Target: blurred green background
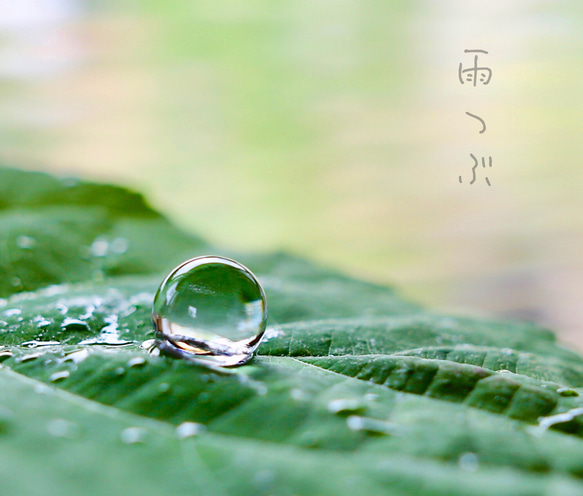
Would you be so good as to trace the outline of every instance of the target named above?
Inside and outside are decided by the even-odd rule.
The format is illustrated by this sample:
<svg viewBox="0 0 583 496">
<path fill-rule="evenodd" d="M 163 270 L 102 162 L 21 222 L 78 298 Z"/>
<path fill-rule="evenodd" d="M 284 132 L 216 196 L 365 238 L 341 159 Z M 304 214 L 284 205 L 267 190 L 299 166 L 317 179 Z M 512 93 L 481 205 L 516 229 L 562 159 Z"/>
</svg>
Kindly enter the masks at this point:
<svg viewBox="0 0 583 496">
<path fill-rule="evenodd" d="M 395 284 L 406 295 L 439 310 L 535 320 L 559 331 L 563 340 L 583 350 L 583 170 L 583 12 L 578 1 L 478 1 L 300 0 L 292 1 L 0 0 L 0 159 L 3 163 L 123 184 L 144 192 L 151 202 L 184 227 L 229 248 L 260 251 L 284 249 L 370 280 Z M 479 59 L 494 71 L 489 86 L 459 83 L 458 64 L 472 61 L 463 49 L 487 49 Z M 493 157 L 487 186 L 483 169 L 471 186 L 471 154 Z M 464 112 L 481 115 L 488 130 L 479 135 L 479 123 Z"/>
</svg>

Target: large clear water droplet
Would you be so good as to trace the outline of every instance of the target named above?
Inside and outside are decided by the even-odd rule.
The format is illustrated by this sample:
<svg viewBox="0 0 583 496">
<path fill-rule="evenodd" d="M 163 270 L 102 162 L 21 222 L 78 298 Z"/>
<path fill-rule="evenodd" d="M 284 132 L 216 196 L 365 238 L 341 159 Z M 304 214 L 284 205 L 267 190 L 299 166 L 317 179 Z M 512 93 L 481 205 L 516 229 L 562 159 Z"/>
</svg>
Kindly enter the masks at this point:
<svg viewBox="0 0 583 496">
<path fill-rule="evenodd" d="M 267 312 L 265 295 L 262 287 L 249 269 L 235 261 L 217 256 L 205 256 L 189 260 L 174 269 L 163 281 L 154 299 L 153 316 L 158 338 L 156 345 L 163 351 L 182 358 L 222 366 L 233 366 L 243 364 L 251 358 L 265 331 Z"/>
</svg>

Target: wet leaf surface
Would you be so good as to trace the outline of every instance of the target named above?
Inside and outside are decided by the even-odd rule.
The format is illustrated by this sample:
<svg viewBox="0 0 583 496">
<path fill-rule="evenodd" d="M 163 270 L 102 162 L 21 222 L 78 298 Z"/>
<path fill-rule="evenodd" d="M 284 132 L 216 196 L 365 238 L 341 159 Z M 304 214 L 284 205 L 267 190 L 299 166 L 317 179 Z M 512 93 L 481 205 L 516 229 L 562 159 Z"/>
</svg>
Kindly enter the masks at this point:
<svg viewBox="0 0 583 496">
<path fill-rule="evenodd" d="M 254 495 L 260 494 L 529 495 L 580 494 L 583 490 L 583 427 L 579 416 L 583 411 L 583 359 L 556 344 L 553 333 L 531 324 L 491 321 L 436 315 L 399 298 L 392 289 L 359 281 L 285 254 L 247 255 L 217 249 L 181 232 L 147 206 L 140 196 L 116 187 L 58 180 L 45 175 L 2 169 L 0 211 L 0 361 L 0 471 L 4 494 L 167 494 Z M 139 344 L 152 337 L 151 300 L 165 273 L 183 259 L 209 253 L 230 256 L 249 266 L 264 284 L 271 312 L 266 338 L 251 364 L 235 369 L 216 370 L 146 353 Z"/>
</svg>

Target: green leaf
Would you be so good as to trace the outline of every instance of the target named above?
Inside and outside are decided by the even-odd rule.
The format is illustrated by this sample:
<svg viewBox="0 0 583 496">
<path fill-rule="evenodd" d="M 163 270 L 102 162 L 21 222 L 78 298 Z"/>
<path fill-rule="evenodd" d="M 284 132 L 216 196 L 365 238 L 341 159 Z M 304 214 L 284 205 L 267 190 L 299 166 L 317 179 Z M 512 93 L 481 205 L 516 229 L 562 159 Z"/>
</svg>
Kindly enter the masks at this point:
<svg viewBox="0 0 583 496">
<path fill-rule="evenodd" d="M 147 206 L 141 196 L 121 188 L 104 185 L 93 185 L 71 180 L 58 180 L 42 173 L 28 173 L 11 169 L 0 169 L 0 297 L 61 283 L 84 281 L 128 274 L 148 274 L 165 269 L 168 263 L 180 260 L 184 253 L 190 250 L 200 250 L 206 245 L 197 238 L 181 233 L 166 220 Z"/>
<path fill-rule="evenodd" d="M 438 315 L 403 300 L 391 289 L 360 281 L 285 254 L 257 255 L 224 252 L 180 231 L 146 205 L 140 196 L 120 188 L 56 179 L 43 174 L 0 169 L 0 340 L 0 474 L 5 495 L 121 494 L 300 495 L 518 495 L 581 494 L 583 490 L 583 399 L 583 358 L 557 345 L 551 332 L 531 324 L 482 320 Z M 270 309 L 270 325 L 257 357 L 248 365 L 234 369 L 215 370 L 171 358 L 148 355 L 139 344 L 152 337 L 151 302 L 160 281 L 177 262 L 206 253 L 229 255 L 250 266 L 265 286 Z"/>
</svg>

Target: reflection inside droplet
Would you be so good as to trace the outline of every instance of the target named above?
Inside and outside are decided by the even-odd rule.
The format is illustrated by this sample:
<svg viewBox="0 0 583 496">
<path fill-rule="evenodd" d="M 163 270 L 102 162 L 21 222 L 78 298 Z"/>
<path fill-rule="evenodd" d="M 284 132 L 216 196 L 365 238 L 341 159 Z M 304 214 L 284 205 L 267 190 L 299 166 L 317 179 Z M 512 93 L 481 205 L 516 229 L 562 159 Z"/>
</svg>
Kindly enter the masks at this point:
<svg viewBox="0 0 583 496">
<path fill-rule="evenodd" d="M 189 260 L 177 267 L 166 277 L 155 296 L 153 308 L 153 318 L 158 338 L 156 344 L 163 352 L 191 360 L 224 366 L 240 365 L 251 358 L 265 331 L 267 312 L 264 292 L 254 275 L 244 266 L 232 260 L 214 256 L 207 256 Z"/>
</svg>

